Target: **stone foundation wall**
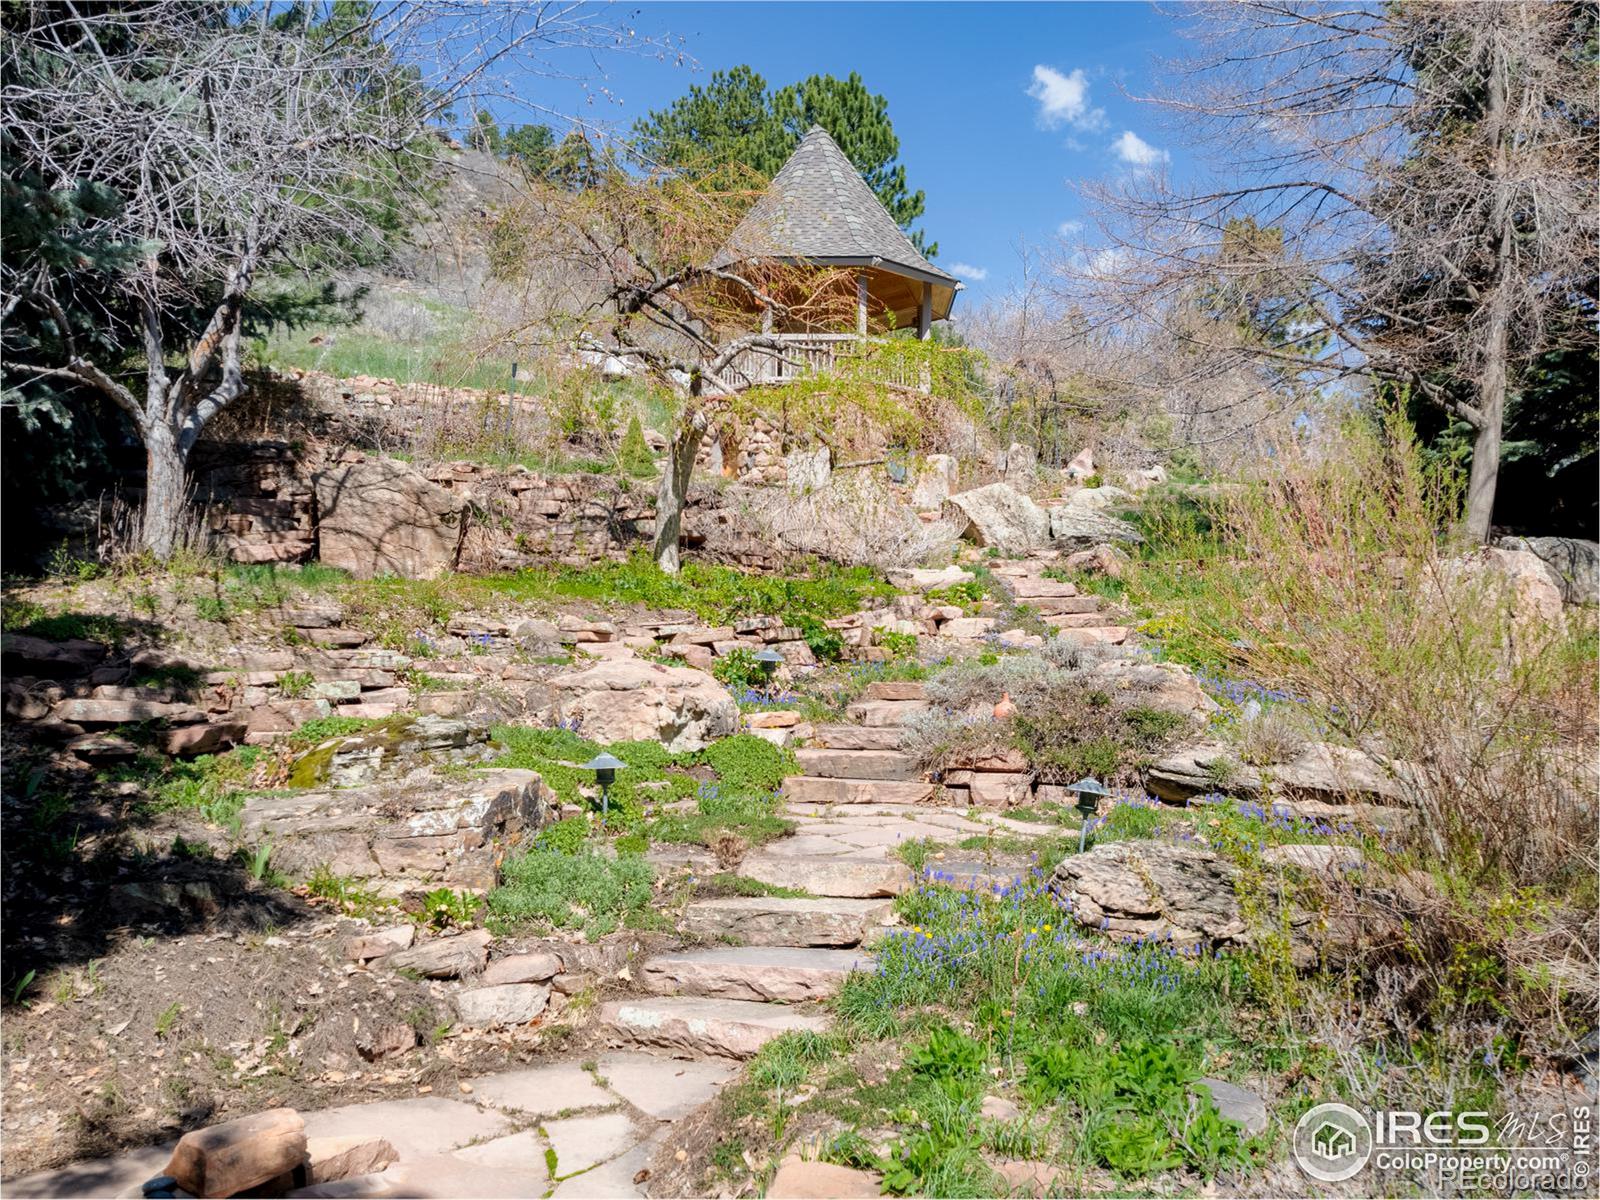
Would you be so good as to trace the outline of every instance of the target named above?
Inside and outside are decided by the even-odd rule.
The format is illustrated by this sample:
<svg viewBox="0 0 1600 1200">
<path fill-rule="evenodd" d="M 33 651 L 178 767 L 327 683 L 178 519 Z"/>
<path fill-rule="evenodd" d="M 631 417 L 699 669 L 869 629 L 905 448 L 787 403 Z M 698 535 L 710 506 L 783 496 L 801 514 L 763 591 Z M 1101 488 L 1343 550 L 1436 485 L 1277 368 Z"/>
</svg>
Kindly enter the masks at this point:
<svg viewBox="0 0 1600 1200">
<path fill-rule="evenodd" d="M 654 526 L 654 496 L 648 484 L 597 475 L 548 475 L 517 466 L 504 468 L 463 461 L 412 467 L 390 461 L 401 486 L 417 492 L 434 486 L 446 493 L 459 514 L 447 540 L 453 550 L 430 568 L 479 573 L 553 563 L 579 567 L 603 560 L 620 560 L 649 543 Z M 371 573 L 319 546 L 316 480 L 379 458 L 347 450 L 333 462 L 280 441 L 208 444 L 198 456 L 193 476 L 204 528 L 220 551 L 234 561 L 246 563 L 296 563 L 320 559 L 363 573 Z M 756 570 L 773 570 L 779 562 L 770 545 L 708 484 L 693 488 L 683 522 L 685 544 L 708 558 Z M 392 494 L 364 496 L 359 489 L 340 495 L 342 515 L 369 505 L 368 524 L 380 530 L 391 521 Z"/>
</svg>

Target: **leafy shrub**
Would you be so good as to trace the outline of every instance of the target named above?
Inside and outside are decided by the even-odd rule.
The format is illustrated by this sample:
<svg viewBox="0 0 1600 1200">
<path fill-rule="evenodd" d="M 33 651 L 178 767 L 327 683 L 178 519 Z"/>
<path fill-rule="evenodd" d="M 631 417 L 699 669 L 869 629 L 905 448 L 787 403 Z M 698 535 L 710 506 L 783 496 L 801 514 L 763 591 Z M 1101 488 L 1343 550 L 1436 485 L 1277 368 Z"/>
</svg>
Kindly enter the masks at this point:
<svg viewBox="0 0 1600 1200">
<path fill-rule="evenodd" d="M 740 692 L 764 686 L 766 682 L 766 675 L 762 666 L 755 658 L 755 650 L 739 647 L 717 658 L 712 667 L 712 675 L 731 690 Z"/>
<path fill-rule="evenodd" d="M 874 627 L 873 634 L 875 643 L 888 650 L 895 659 L 914 659 L 917 655 L 919 644 L 918 635 L 890 630 L 883 627 Z"/>
</svg>

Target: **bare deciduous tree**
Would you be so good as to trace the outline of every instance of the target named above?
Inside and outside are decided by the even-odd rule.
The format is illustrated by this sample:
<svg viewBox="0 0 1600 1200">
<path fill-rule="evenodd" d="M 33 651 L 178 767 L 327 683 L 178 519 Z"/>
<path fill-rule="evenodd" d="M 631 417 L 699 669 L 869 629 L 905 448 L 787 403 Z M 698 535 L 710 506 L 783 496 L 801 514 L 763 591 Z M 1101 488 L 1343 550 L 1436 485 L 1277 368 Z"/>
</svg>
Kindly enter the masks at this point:
<svg viewBox="0 0 1600 1200">
<path fill-rule="evenodd" d="M 449 143 L 441 136 L 454 105 L 468 105 L 512 64 L 533 75 L 550 69 L 541 56 L 561 50 L 602 50 L 624 38 L 599 11 L 569 0 L 493 5 L 407 2 L 344 6 L 254 3 L 224 6 L 181 0 L 154 0 L 133 6 L 20 4 L 6 8 L 3 59 L 7 176 L 24 171 L 50 189 L 70 189 L 85 179 L 114 192 L 118 205 L 97 216 L 100 236 L 134 250 L 132 266 L 99 283 L 122 297 L 134 320 L 143 366 L 136 371 L 74 342 L 68 317 L 72 267 L 41 254 L 3 263 L 5 315 L 24 303 L 53 317 L 66 351 L 61 362 L 6 361 L 11 378 L 51 376 L 93 389 L 126 411 L 148 452 L 142 545 L 160 558 L 170 555 L 178 535 L 188 455 L 207 422 L 244 390 L 241 345 L 248 305 L 270 272 L 303 269 L 322 274 L 379 257 L 397 237 Z"/>
<path fill-rule="evenodd" d="M 1219 379 L 1248 364 L 1268 391 L 1290 377 L 1302 396 L 1361 375 L 1398 383 L 1471 426 L 1475 442 L 1465 527 L 1478 540 L 1489 536 L 1508 386 L 1558 327 L 1592 339 L 1595 317 L 1581 293 L 1595 274 L 1593 8 L 1579 3 L 1407 1 L 1379 6 L 1257 0 L 1196 8 L 1206 51 L 1179 69 L 1181 84 L 1157 101 L 1209 140 L 1224 173 L 1221 180 L 1178 189 L 1156 172 L 1091 187 L 1107 245 L 1062 262 L 1073 294 L 1094 297 L 1106 324 L 1156 324 Z M 1202 294 L 1217 285 L 1291 301 L 1253 313 L 1248 332 Z M 1227 242 L 1245 220 L 1258 237 Z"/>
</svg>

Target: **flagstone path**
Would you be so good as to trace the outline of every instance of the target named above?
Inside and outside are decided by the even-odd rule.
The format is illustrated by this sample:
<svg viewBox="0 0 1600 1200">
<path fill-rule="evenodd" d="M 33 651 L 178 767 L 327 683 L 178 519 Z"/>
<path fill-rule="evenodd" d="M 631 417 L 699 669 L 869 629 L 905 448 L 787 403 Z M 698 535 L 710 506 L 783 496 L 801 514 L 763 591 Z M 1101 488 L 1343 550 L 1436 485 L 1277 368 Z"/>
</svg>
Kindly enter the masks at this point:
<svg viewBox="0 0 1600 1200">
<path fill-rule="evenodd" d="M 647 1194 L 647 1165 L 677 1122 L 712 1098 L 766 1042 L 790 1030 L 826 1030 L 830 1017 L 820 1002 L 835 994 L 851 970 L 872 968 L 872 949 L 895 923 L 893 898 L 914 884 L 913 872 L 895 853 L 908 840 L 928 838 L 949 843 L 987 834 L 1059 835 L 1063 828 L 934 804 L 935 785 L 920 780 L 911 757 L 899 749 L 901 722 L 927 704 L 910 688 L 905 699 L 876 699 L 856 704 L 850 714 L 857 724 L 820 727 L 797 758 L 804 773 L 784 781 L 785 814 L 797 824 L 794 834 L 748 855 L 737 869 L 741 875 L 806 896 L 706 899 L 687 905 L 682 925 L 698 947 L 652 956 L 634 973 L 643 995 L 603 1003 L 596 1018 L 613 1049 L 586 1067 L 578 1059 L 471 1079 L 452 1097 L 432 1096 L 359 1104 L 304 1114 L 307 1137 L 379 1136 L 392 1144 L 400 1157 L 384 1170 L 290 1192 L 302 1197 L 629 1197 Z M 7 1182 L 6 1197 L 141 1195 L 141 1185 L 165 1166 L 171 1144 Z M 1013 873 L 988 866 L 981 851 L 951 852 L 934 864 L 947 880 L 979 888 L 1010 882 Z"/>
</svg>

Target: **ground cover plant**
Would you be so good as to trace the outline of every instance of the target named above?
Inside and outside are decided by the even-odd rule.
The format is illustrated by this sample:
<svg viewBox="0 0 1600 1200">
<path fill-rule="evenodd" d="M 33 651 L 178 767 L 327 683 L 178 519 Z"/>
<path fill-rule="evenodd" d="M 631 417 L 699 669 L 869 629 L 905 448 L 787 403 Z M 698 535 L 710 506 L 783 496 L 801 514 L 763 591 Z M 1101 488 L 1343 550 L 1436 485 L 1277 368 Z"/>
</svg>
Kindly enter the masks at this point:
<svg viewBox="0 0 1600 1200">
<path fill-rule="evenodd" d="M 829 1035 L 786 1035 L 761 1050 L 742 1084 L 723 1099 L 735 1127 L 725 1134 L 721 1155 L 730 1162 L 744 1137 L 782 1138 L 795 1119 L 796 1097 L 834 1122 L 820 1152 L 827 1161 L 880 1171 L 887 1194 L 973 1197 L 1006 1193 L 1009 1185 L 993 1170 L 1000 1160 L 1022 1158 L 1048 1164 L 1063 1173 L 1052 1189 L 1125 1188 L 1175 1169 L 1205 1180 L 1253 1165 L 1266 1146 L 1219 1115 L 1199 1079 L 1208 1074 L 1234 1074 L 1249 1062 L 1230 1009 L 1231 964 L 1163 941 L 1134 942 L 1112 949 L 1077 930 L 1068 906 L 1049 891 L 1047 870 L 1035 866 L 1007 885 L 988 890 L 960 890 L 932 868 L 896 904 L 903 925 L 876 948 L 874 969 L 853 973 L 832 1004 L 839 1024 Z M 987 1117 L 981 1113 L 986 1096 L 1009 1096 L 1015 1115 Z"/>
<path fill-rule="evenodd" d="M 624 925 L 644 922 L 654 894 L 654 871 L 641 855 L 654 842 L 702 845 L 721 855 L 769 842 L 793 829 L 782 815 L 778 789 L 784 777 L 795 770 L 792 754 L 748 733 L 722 739 L 699 751 L 672 755 L 656 742 L 593 743 L 572 730 L 498 726 L 492 732 L 503 749 L 492 765 L 537 770 L 560 803 L 583 807 L 583 815 L 568 817 L 542 830 L 531 846 L 505 858 L 500 884 L 487 897 L 490 925 L 501 930 L 540 925 L 583 930 L 596 937 Z M 592 773 L 578 766 L 604 750 L 628 764 L 610 788 L 609 809 L 602 825 Z"/>
</svg>

